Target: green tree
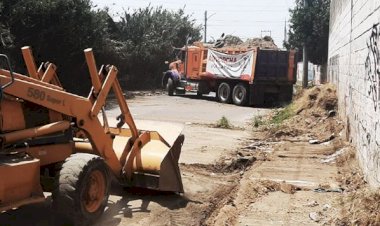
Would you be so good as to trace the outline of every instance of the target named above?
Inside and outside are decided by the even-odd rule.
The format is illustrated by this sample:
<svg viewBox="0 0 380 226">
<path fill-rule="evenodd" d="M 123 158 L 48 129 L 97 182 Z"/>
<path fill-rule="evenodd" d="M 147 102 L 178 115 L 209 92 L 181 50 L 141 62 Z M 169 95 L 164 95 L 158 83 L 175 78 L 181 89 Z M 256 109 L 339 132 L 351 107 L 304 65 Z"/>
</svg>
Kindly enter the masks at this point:
<svg viewBox="0 0 380 226">
<path fill-rule="evenodd" d="M 304 0 L 297 0 L 295 8 L 290 10 L 291 16 L 290 22 L 289 39 L 285 46 L 288 48 L 295 48 L 302 49 L 305 43 L 306 44 L 310 61 L 315 64 L 322 65 L 327 62 L 328 54 L 329 19 L 330 15 L 330 0 L 307 0 L 309 5 L 305 8 Z"/>
<path fill-rule="evenodd" d="M 127 83 L 132 84 L 136 88 L 153 88 L 159 86 L 161 82 L 161 73 L 168 68 L 164 63 L 173 50 L 173 47 L 181 47 L 185 45 L 187 37 L 190 37 L 190 42 L 195 41 L 200 39 L 200 26 L 196 26 L 194 21 L 181 9 L 177 11 L 170 11 L 160 7 L 154 8 L 149 6 L 131 12 L 125 11 L 123 16 L 118 24 L 119 28 L 119 40 L 124 44 L 123 48 L 125 51 L 124 56 L 127 62 L 126 69 L 128 78 Z"/>
<path fill-rule="evenodd" d="M 13 42 L 13 38 L 10 33 L 8 24 L 6 21 L 0 20 L 0 52 L 2 53 L 6 53 L 6 51 L 10 48 L 12 48 Z M 4 4 L 1 0 L 0 2 L 0 15 L 3 15 L 4 13 Z"/>
<path fill-rule="evenodd" d="M 10 34 L 13 39 L 13 45 L 8 53 L 15 64 L 17 70 L 25 73 L 24 64 L 21 55 L 20 48 L 27 45 L 32 47 L 37 63 L 48 60 L 58 65 L 58 74 L 65 88 L 71 91 L 85 95 L 90 90 L 90 82 L 86 67 L 83 63 L 84 59 L 83 53 L 83 49 L 90 47 L 94 48 L 96 52 L 101 52 L 105 39 L 108 35 L 107 30 L 107 15 L 102 11 L 93 11 L 90 0 L 42 0 L 38 1 L 30 0 L 2 0 L 2 12 L 0 16 L 0 21 L 5 21 Z M 83 81 L 78 84 L 78 80 Z"/>
<path fill-rule="evenodd" d="M 88 72 L 83 53 L 83 49 L 93 47 L 98 64 L 115 64 L 119 70 L 119 79 L 127 79 L 126 83 L 122 81 L 122 86 L 130 88 L 152 88 L 160 86 L 161 74 L 166 68 L 164 61 L 171 52 L 173 46 L 183 46 L 186 41 L 186 37 L 190 36 L 194 40 L 200 39 L 200 29 L 189 16 L 184 14 L 184 10 L 172 11 L 165 10 L 161 7 L 155 8 L 151 7 L 141 8 L 130 13 L 126 11 L 119 22 L 115 22 L 109 15 L 107 9 L 95 10 L 90 0 L 0 0 L 0 52 L 8 54 L 18 72 L 27 73 L 22 58 L 20 48 L 26 45 L 32 46 L 33 51 L 37 64 L 47 60 L 54 63 L 58 66 L 58 75 L 65 88 L 69 91 L 83 95 L 87 95 L 91 85 Z"/>
</svg>

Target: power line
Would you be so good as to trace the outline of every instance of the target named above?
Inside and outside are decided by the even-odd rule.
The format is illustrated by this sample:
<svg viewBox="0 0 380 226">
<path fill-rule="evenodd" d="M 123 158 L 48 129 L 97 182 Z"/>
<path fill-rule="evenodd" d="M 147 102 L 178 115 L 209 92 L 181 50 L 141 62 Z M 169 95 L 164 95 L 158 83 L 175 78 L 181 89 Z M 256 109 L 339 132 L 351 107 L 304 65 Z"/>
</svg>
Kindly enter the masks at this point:
<svg viewBox="0 0 380 226">
<path fill-rule="evenodd" d="M 214 4 L 200 3 L 193 4 L 193 6 L 199 6 L 203 7 L 205 6 L 216 7 L 220 6 L 231 7 L 237 6 L 235 7 L 245 7 L 243 8 L 250 7 L 254 8 L 263 7 L 269 7 L 269 5 L 272 9 L 274 7 L 273 4 L 260 5 L 254 4 L 253 5 L 251 1 L 248 2 L 252 4 L 243 5 L 245 4 L 232 4 L 229 2 L 225 4 L 224 4 L 220 2 Z M 163 1 L 155 0 L 157 1 L 147 0 L 135 0 L 133 1 L 139 2 L 143 1 L 147 3 L 155 4 L 160 5 L 164 4 L 167 5 L 167 4 L 172 5 L 184 4 L 187 5 L 192 5 L 191 3 L 189 4 L 188 2 L 184 3 L 177 1 Z M 276 5 L 276 7 L 285 7 L 288 5 L 286 4 L 282 4 L 280 5 Z"/>
<path fill-rule="evenodd" d="M 242 25 L 238 24 L 240 25 L 234 24 L 209 24 L 206 26 L 211 27 L 252 27 L 256 24 L 240 24 Z M 280 26 L 282 27 L 283 26 L 282 22 L 281 24 L 272 24 L 272 26 Z"/>
<path fill-rule="evenodd" d="M 263 20 L 219 20 L 215 19 L 215 21 L 213 18 L 213 21 L 218 22 L 228 22 L 239 23 L 243 22 L 247 23 L 254 22 L 271 23 L 282 23 L 285 21 L 279 21 Z"/>
<path fill-rule="evenodd" d="M 258 9 L 256 8 L 252 10 L 246 9 L 246 7 L 244 7 L 244 10 L 240 9 L 230 9 L 226 10 L 222 9 L 220 10 L 213 8 L 214 9 L 208 11 L 212 12 L 223 13 L 245 13 L 249 12 L 262 13 L 270 13 L 279 12 L 288 13 L 288 9 L 282 10 L 274 10 L 262 9 Z M 194 11 L 204 10 L 205 7 L 195 8 L 184 6 L 179 6 L 177 7 L 163 7 L 163 9 L 172 10 L 177 11 L 175 10 L 183 9 L 187 10 Z M 129 6 L 131 10 L 141 8 L 141 6 Z"/>
</svg>

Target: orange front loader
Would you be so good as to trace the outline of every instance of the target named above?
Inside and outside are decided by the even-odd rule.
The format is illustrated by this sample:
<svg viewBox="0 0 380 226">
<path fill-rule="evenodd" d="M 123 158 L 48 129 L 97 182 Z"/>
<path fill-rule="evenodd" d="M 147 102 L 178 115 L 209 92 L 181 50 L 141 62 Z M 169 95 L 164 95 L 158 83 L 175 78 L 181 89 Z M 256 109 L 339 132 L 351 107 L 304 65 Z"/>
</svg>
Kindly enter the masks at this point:
<svg viewBox="0 0 380 226">
<path fill-rule="evenodd" d="M 82 225 L 90 224 L 101 215 L 108 201 L 110 183 L 112 174 L 124 186 L 132 186 L 158 190 L 184 193 L 178 161 L 185 136 L 179 134 L 165 140 L 158 132 L 146 130 L 138 130 L 129 110 L 117 77 L 118 69 L 114 66 L 102 66 L 98 72 L 92 50 L 88 48 L 84 51 L 92 82 L 92 88 L 87 98 L 64 91 L 58 79 L 55 65 L 51 63 L 42 64 L 37 70 L 30 48 L 25 46 L 22 51 L 28 71 L 29 77 L 12 71 L 8 58 L 4 54 L 0 56 L 8 65 L 8 70 L 0 69 L 0 146 L 0 212 L 27 204 L 45 201 L 43 191 L 52 191 L 53 206 L 66 218 L 75 224 Z M 117 126 L 113 127 L 109 125 L 104 109 L 107 96 L 112 88 L 120 108 Z M 54 178 L 54 183 L 48 183 Z"/>
</svg>

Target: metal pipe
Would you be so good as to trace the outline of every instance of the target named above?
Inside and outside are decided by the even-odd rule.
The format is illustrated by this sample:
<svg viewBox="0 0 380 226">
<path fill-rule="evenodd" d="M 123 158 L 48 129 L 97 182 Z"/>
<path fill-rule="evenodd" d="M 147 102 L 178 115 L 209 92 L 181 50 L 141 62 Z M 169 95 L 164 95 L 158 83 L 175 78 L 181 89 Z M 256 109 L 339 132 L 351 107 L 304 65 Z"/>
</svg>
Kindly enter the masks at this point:
<svg viewBox="0 0 380 226">
<path fill-rule="evenodd" d="M 33 138 L 50 134 L 67 130 L 70 126 L 70 122 L 68 121 L 59 121 L 61 122 L 56 122 L 41 126 L 23 130 L 6 133 L 0 136 L 1 140 L 2 140 L 3 144 L 7 144 L 31 138 Z"/>
</svg>

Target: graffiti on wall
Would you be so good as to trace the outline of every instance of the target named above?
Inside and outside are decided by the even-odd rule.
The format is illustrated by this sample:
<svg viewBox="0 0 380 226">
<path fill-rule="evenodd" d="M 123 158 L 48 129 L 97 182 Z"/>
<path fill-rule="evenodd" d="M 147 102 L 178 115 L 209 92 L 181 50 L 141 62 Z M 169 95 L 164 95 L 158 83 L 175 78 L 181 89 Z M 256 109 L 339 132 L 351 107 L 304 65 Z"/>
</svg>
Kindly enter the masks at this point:
<svg viewBox="0 0 380 226">
<path fill-rule="evenodd" d="M 377 111 L 379 107 L 380 95 L 380 54 L 379 50 L 380 32 L 380 24 L 375 24 L 372 28 L 370 37 L 367 42 L 368 52 L 365 63 L 365 69 L 366 77 L 365 79 L 369 86 L 368 94 L 370 95 L 374 104 L 374 110 Z"/>
</svg>

